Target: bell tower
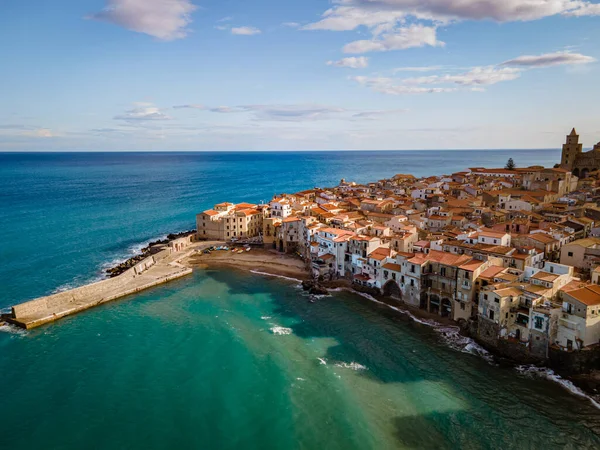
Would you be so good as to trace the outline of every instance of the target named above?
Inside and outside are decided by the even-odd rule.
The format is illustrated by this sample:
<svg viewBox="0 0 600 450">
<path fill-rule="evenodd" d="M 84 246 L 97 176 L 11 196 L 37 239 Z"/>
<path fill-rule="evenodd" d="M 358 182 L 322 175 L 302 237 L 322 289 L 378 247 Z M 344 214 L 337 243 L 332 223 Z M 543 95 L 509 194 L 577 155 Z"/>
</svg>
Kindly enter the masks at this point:
<svg viewBox="0 0 600 450">
<path fill-rule="evenodd" d="M 579 136 L 574 127 L 571 132 L 567 137 L 566 142 L 562 147 L 561 168 L 571 171 L 576 161 L 577 156 L 582 153 L 582 144 L 579 143 Z"/>
</svg>

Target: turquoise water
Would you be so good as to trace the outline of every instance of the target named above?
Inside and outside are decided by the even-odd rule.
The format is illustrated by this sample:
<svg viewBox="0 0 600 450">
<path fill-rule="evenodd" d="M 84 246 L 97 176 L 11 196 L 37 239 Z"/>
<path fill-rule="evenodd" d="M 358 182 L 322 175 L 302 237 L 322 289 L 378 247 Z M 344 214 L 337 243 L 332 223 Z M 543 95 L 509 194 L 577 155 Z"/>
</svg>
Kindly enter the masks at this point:
<svg viewBox="0 0 600 450">
<path fill-rule="evenodd" d="M 2 448 L 19 449 L 161 449 L 165 448 L 250 449 L 529 448 L 598 448 L 600 444 L 600 411 L 588 401 L 545 379 L 520 376 L 514 369 L 495 366 L 478 357 L 452 349 L 436 329 L 408 322 L 405 317 L 354 294 L 339 292 L 312 305 L 294 282 L 237 271 L 200 271 L 186 278 L 29 332 L 0 333 L 0 440 Z M 558 151 L 538 152 L 404 152 L 276 154 L 0 154 L 0 307 L 99 277 L 105 264 L 124 257 L 143 242 L 169 232 L 193 227 L 194 214 L 221 200 L 268 200 L 274 193 L 336 183 L 343 177 L 363 182 L 407 171 L 419 175 L 448 172 L 472 165 L 502 165 L 510 155 L 521 165 L 555 163 Z"/>
</svg>

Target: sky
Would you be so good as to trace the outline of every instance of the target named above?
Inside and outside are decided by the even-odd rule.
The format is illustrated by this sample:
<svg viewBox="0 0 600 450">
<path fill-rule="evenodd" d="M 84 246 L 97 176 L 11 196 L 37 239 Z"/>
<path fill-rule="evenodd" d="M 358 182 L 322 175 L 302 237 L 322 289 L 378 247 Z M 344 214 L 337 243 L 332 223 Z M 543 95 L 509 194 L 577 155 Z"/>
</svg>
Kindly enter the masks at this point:
<svg viewBox="0 0 600 450">
<path fill-rule="evenodd" d="M 385 150 L 559 148 L 574 126 L 587 149 L 600 140 L 600 0 L 177 0 L 3 0 L 0 5 L 0 151 L 85 151 L 288 150 Z"/>
</svg>

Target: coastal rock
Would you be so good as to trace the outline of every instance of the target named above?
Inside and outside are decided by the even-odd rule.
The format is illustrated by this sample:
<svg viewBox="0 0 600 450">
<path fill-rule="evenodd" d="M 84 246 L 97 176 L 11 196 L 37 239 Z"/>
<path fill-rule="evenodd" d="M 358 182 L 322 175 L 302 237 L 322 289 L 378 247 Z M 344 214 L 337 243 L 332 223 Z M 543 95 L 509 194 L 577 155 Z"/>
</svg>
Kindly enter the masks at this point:
<svg viewBox="0 0 600 450">
<path fill-rule="evenodd" d="M 302 282 L 302 287 L 304 291 L 308 291 L 311 295 L 326 295 L 329 293 L 328 290 L 319 284 L 313 281 L 306 280 Z"/>
<path fill-rule="evenodd" d="M 329 293 L 326 289 L 321 286 L 317 285 L 314 285 L 314 286 L 310 288 L 309 293 L 312 295 L 326 295 Z"/>
<path fill-rule="evenodd" d="M 149 242 L 147 246 L 141 249 L 140 254 L 134 256 L 126 261 L 121 263 L 114 267 L 110 268 L 105 271 L 109 278 L 112 278 L 120 275 L 151 255 L 157 252 L 152 250 L 158 245 L 167 245 L 170 241 L 193 234 L 197 231 L 195 230 L 186 231 L 177 233 L 171 233 L 167 235 L 167 239 L 158 240 Z"/>
</svg>

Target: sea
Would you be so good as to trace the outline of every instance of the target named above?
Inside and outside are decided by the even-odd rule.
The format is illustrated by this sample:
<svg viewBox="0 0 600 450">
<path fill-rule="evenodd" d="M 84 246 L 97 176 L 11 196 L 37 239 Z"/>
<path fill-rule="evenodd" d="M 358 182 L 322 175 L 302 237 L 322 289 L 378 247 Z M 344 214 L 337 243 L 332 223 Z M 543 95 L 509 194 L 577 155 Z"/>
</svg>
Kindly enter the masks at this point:
<svg viewBox="0 0 600 450">
<path fill-rule="evenodd" d="M 546 369 L 500 365 L 475 343 L 459 336 L 456 329 L 416 320 L 371 298 L 339 289 L 311 304 L 296 281 L 253 272 L 221 269 L 207 270 L 28 332 L 0 326 L 0 447 L 8 449 L 282 449 L 600 449 L 600 406 L 572 384 Z M 560 150 L 530 150 L 320 152 L 0 153 L 0 308 L 103 278 L 105 269 L 128 258 L 147 243 L 169 233 L 194 229 L 195 215 L 221 201 L 267 202 L 275 194 L 338 184 L 341 179 L 363 183 L 407 172 L 419 176 L 448 174 L 476 166 L 502 167 L 511 156 L 519 167 L 538 165 L 553 166 L 560 159 Z"/>
</svg>

